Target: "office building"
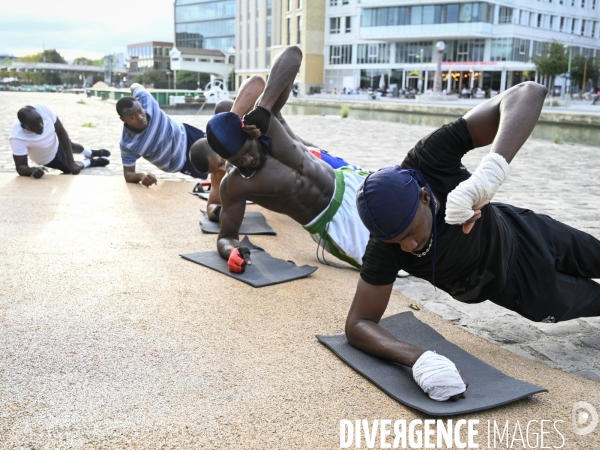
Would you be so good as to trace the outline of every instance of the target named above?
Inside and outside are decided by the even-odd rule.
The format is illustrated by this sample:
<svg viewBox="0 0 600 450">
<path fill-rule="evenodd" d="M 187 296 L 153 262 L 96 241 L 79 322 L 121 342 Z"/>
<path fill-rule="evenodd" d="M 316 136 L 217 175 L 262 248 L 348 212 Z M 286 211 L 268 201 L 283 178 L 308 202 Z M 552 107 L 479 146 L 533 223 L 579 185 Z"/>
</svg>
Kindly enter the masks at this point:
<svg viewBox="0 0 600 450">
<path fill-rule="evenodd" d="M 236 88 L 239 89 L 240 84 L 246 79 L 253 75 L 258 75 L 266 78 L 269 72 L 273 56 L 272 47 L 281 45 L 281 0 L 238 0 L 236 15 L 237 32 L 236 39 Z"/>
<path fill-rule="evenodd" d="M 170 59 L 169 54 L 173 46 L 173 42 L 166 42 L 152 41 L 141 43 L 131 44 L 127 46 L 127 72 L 130 79 L 139 73 L 152 69 L 160 70 L 165 72 L 170 70 Z"/>
<path fill-rule="evenodd" d="M 474 87 L 502 91 L 522 81 L 538 79 L 533 59 L 543 54 L 548 42 L 555 40 L 568 46 L 572 44 L 573 55 L 600 56 L 600 0 L 510 0 L 491 2 L 461 2 L 442 0 L 341 0 L 327 0 L 325 40 L 325 87 L 331 89 L 378 88 L 382 82 L 387 86 L 425 90 L 433 88 L 436 65 L 436 42 L 443 41 L 445 45 L 442 68 L 444 89 L 451 91 Z"/>
<path fill-rule="evenodd" d="M 235 24 L 236 14 L 235 10 L 236 0 L 219 0 L 215 1 L 197 0 L 175 0 L 174 7 L 175 47 L 180 48 L 190 48 L 216 50 L 226 53 L 235 45 Z"/>
</svg>

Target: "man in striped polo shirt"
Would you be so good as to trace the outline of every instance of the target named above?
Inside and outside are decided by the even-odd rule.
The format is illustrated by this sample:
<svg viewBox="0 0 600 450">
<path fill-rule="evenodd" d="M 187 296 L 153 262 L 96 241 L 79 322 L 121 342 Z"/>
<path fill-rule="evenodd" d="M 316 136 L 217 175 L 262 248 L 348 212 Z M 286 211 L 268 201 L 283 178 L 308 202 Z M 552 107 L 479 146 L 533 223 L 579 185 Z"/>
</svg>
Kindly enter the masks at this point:
<svg viewBox="0 0 600 450">
<path fill-rule="evenodd" d="M 150 173 L 137 173 L 135 169 L 136 161 L 142 157 L 163 171 L 172 173 L 180 172 L 193 177 L 205 179 L 207 175 L 196 170 L 189 161 L 188 151 L 193 143 L 204 136 L 204 132 L 192 126 L 176 121 L 162 111 L 156 101 L 145 88 L 138 83 L 134 83 L 130 88 L 134 97 L 123 97 L 117 102 L 116 110 L 124 124 L 120 145 L 125 181 L 132 183 L 141 183 L 147 187 L 157 182 L 156 176 Z"/>
</svg>

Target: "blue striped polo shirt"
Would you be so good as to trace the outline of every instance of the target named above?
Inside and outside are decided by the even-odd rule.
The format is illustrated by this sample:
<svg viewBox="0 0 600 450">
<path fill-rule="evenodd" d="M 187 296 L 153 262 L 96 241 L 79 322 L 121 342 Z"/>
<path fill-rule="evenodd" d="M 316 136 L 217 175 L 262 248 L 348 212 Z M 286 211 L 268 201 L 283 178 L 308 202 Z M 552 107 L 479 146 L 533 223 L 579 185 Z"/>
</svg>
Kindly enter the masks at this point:
<svg viewBox="0 0 600 450">
<path fill-rule="evenodd" d="M 161 110 L 155 99 L 150 95 L 146 89 L 140 87 L 134 91 L 133 96 L 140 104 L 144 111 L 149 115 L 148 126 L 140 133 L 133 132 L 126 127 L 123 128 L 120 146 L 123 166 L 134 166 L 137 160 L 142 157 L 160 169 L 166 172 L 179 172 L 183 167 L 186 161 L 187 139 L 185 129 L 183 124 L 174 120 Z"/>
</svg>

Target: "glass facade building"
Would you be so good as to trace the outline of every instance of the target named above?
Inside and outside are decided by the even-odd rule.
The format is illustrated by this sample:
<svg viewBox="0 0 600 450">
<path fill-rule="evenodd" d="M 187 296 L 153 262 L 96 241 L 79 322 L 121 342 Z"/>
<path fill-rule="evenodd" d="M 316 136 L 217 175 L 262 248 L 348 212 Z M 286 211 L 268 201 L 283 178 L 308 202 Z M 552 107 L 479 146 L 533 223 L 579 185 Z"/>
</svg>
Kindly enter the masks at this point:
<svg viewBox="0 0 600 450">
<path fill-rule="evenodd" d="M 127 65 L 128 73 L 133 76 L 138 73 L 153 69 L 165 71 L 170 70 L 170 60 L 169 53 L 174 45 L 169 42 L 161 42 L 153 41 L 150 42 L 131 44 L 127 46 Z"/>
<path fill-rule="evenodd" d="M 235 46 L 235 12 L 236 4 L 235 0 L 219 0 L 215 1 L 199 0 L 175 0 L 175 46 L 179 48 L 188 48 L 211 49 L 219 50 L 225 53 L 231 48 Z"/>
<path fill-rule="evenodd" d="M 383 79 L 387 88 L 423 92 L 433 89 L 437 60 L 436 42 L 443 41 L 445 45 L 441 58 L 443 89 L 449 92 L 461 92 L 463 88 L 502 91 L 524 80 L 535 80 L 549 84 L 550 80 L 536 73 L 535 59 L 547 53 L 549 43 L 555 40 L 567 47 L 572 46 L 573 57 L 600 58 L 600 0 L 493 0 L 481 1 L 433 0 L 425 2 L 417 0 L 326 0 L 325 35 L 325 90 L 354 91 L 358 89 L 379 89 Z"/>
</svg>

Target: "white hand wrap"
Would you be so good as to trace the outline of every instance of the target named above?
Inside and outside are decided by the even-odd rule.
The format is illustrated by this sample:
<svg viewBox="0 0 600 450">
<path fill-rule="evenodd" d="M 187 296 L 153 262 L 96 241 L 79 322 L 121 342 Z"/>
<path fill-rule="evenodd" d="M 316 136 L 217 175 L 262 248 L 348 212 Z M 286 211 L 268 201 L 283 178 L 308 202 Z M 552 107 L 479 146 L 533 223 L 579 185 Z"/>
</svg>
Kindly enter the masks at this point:
<svg viewBox="0 0 600 450">
<path fill-rule="evenodd" d="M 462 182 L 452 191 L 447 196 L 445 221 L 449 224 L 463 224 L 473 216 L 475 209 L 479 209 L 491 201 L 500 186 L 507 179 L 509 172 L 509 166 L 504 157 L 496 153 L 489 153 L 482 160 L 480 164 L 470 178 Z"/>
<path fill-rule="evenodd" d="M 432 351 L 427 351 L 421 355 L 412 368 L 413 372 L 413 377 L 416 382 L 431 399 L 438 401 L 446 401 L 451 397 L 465 392 L 466 386 L 454 363 L 447 358 Z"/>
</svg>

